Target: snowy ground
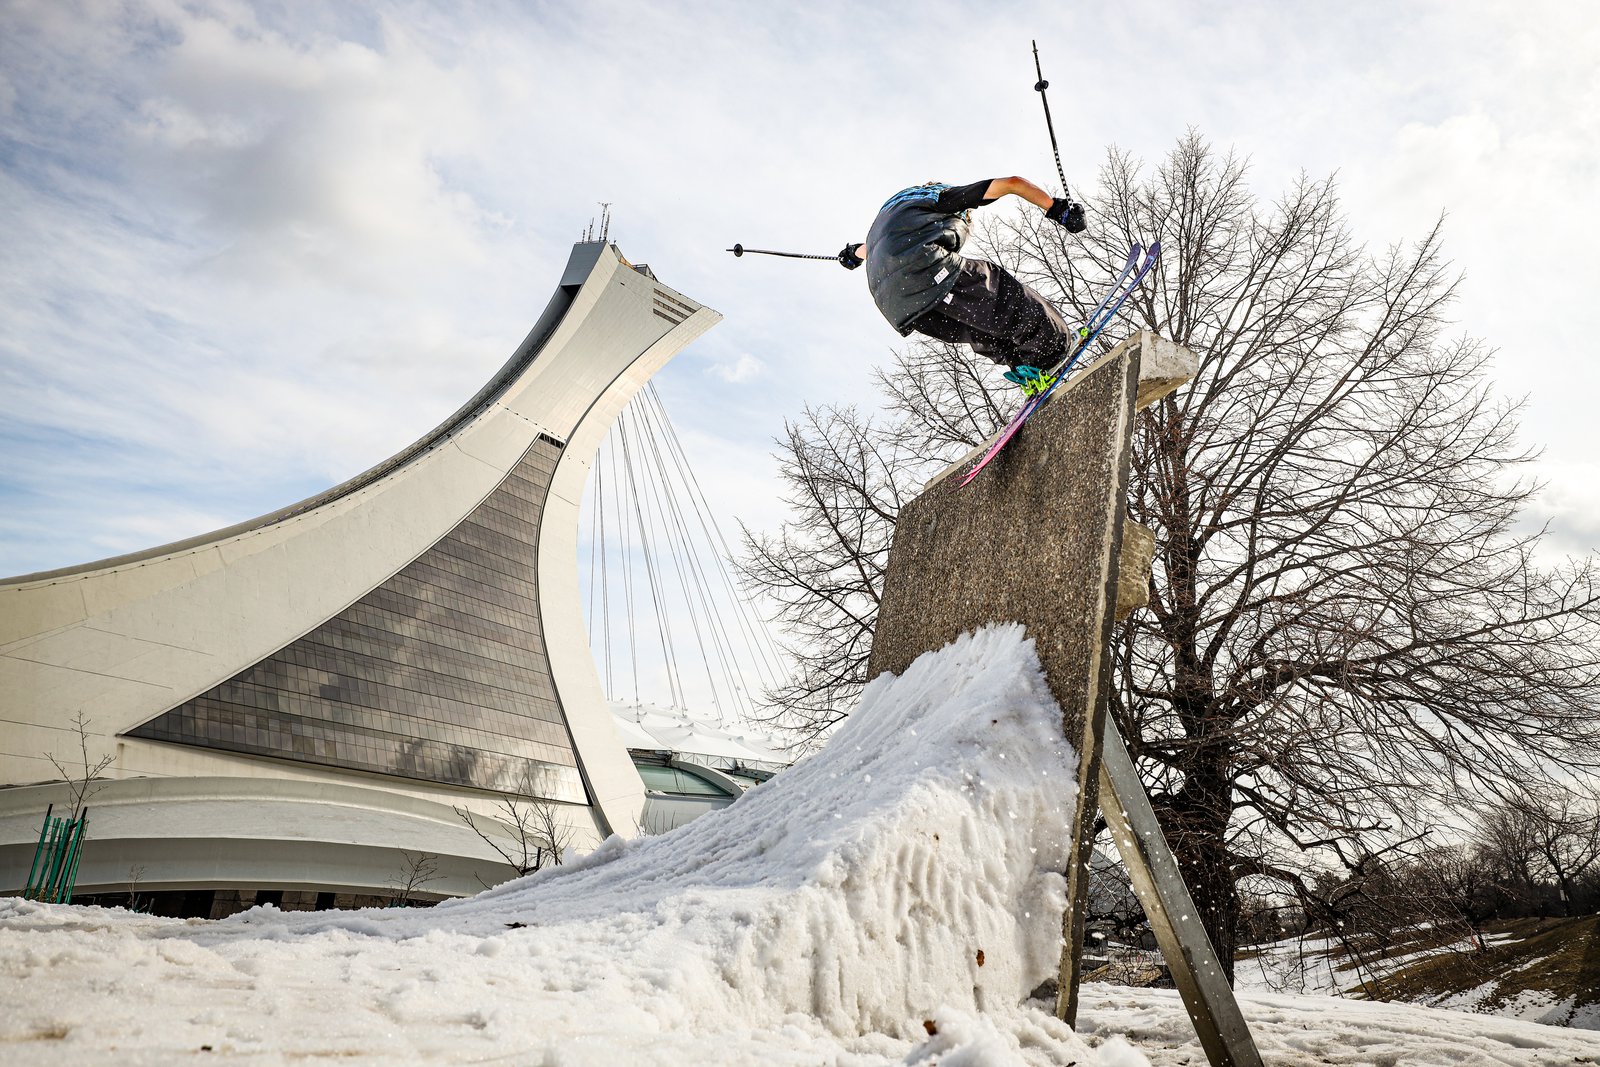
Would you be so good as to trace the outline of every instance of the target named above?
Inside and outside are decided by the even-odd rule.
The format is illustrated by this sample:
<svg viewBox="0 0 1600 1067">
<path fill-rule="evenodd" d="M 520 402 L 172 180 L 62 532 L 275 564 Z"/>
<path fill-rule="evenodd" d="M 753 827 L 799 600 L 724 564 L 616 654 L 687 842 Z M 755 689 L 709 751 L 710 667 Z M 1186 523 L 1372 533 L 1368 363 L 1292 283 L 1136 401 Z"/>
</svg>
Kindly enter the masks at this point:
<svg viewBox="0 0 1600 1067">
<path fill-rule="evenodd" d="M 332 1057 L 351 1063 L 891 1065 L 1077 1064 L 1128 1067 L 1204 1062 L 1175 994 L 1088 986 L 1080 1037 L 1023 998 L 1055 965 L 1064 813 L 1072 807 L 1074 754 L 1059 736 L 1058 715 L 1018 628 L 1000 628 L 964 640 L 869 688 L 858 711 L 822 752 L 726 808 L 661 837 L 608 845 L 583 860 L 432 909 L 286 914 L 262 907 L 219 922 L 164 920 L 119 911 L 0 902 L 0 1063 L 155 1064 L 224 1058 L 271 1065 Z M 1600 1064 L 1597 1035 L 1509 1020 L 1323 998 L 1257 995 L 1244 1004 L 1269 1064 Z"/>
<path fill-rule="evenodd" d="M 1330 997 L 1256 993 L 1240 995 L 1241 1006 L 1267 1067 L 1520 1067 L 1571 1067 L 1600 1063 L 1600 1034 L 1494 1016 L 1483 1016 L 1400 1003 L 1377 1003 Z M 1084 987 L 1080 1033 L 1091 1044 L 1103 1035 L 1115 1034 L 1126 1040 L 1155 1067 L 1202 1067 L 1206 1063 L 1176 992 L 1090 984 Z"/>
</svg>

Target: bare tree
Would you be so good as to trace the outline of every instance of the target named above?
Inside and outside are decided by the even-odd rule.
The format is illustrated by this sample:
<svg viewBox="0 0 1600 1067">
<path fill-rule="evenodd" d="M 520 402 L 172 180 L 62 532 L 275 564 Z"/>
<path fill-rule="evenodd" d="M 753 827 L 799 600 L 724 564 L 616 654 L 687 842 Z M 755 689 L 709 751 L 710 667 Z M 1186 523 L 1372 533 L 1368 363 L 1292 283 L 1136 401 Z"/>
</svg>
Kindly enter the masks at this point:
<svg viewBox="0 0 1600 1067">
<path fill-rule="evenodd" d="M 522 793 L 503 796 L 496 805 L 494 817 L 477 816 L 465 807 L 455 807 L 456 814 L 486 843 L 523 877 L 548 865 L 560 865 L 572 840 L 573 828 L 560 819 L 554 803 L 532 795 L 531 783 L 524 776 Z"/>
<path fill-rule="evenodd" d="M 413 853 L 401 849 L 402 866 L 390 887 L 394 892 L 390 906 L 409 907 L 416 893 L 439 877 L 438 856 L 422 851 Z"/>
<path fill-rule="evenodd" d="M 1498 914 L 1506 898 L 1496 880 L 1497 868 L 1481 849 L 1469 843 L 1429 844 L 1427 833 L 1361 856 L 1344 871 L 1326 871 L 1298 879 L 1296 912 L 1304 920 L 1292 945 L 1279 945 L 1262 961 L 1261 974 L 1277 990 L 1304 989 L 1307 976 L 1320 972 L 1343 983 L 1353 976 L 1367 995 L 1379 994 L 1396 957 L 1422 950 L 1459 953 L 1458 964 L 1489 976 L 1480 957 L 1485 953 L 1484 924 Z M 1248 902 L 1251 892 L 1241 884 L 1241 896 Z"/>
<path fill-rule="evenodd" d="M 79 741 L 80 759 L 75 766 L 69 768 L 51 752 L 46 755 L 68 788 L 72 801 L 70 820 L 77 821 L 87 803 L 104 783 L 99 774 L 114 762 L 115 756 L 108 753 L 93 761 L 89 754 L 89 721 L 80 710 L 73 720 L 73 726 Z"/>
<path fill-rule="evenodd" d="M 1198 353 L 1197 379 L 1139 416 L 1129 506 L 1133 518 L 1158 532 L 1149 606 L 1118 628 L 1114 652 L 1119 683 L 1113 713 L 1152 790 L 1152 800 L 1222 960 L 1231 975 L 1242 879 L 1263 879 L 1314 901 L 1308 873 L 1330 862 L 1351 871 L 1428 826 L 1442 803 L 1600 765 L 1600 601 L 1590 560 L 1543 570 L 1534 559 L 1542 534 L 1515 525 L 1535 486 L 1520 474 L 1533 455 L 1516 444 L 1516 406 L 1495 400 L 1484 377 L 1489 353 L 1479 341 L 1449 337 L 1446 311 L 1457 289 L 1434 227 L 1414 245 L 1372 255 L 1349 236 L 1332 181 L 1299 180 L 1269 207 L 1247 189 L 1245 163 L 1189 135 L 1152 172 L 1115 150 L 1104 167 L 1091 230 L 1081 241 L 1029 212 L 987 230 L 990 254 L 1064 307 L 1085 314 L 1132 242 L 1161 238 L 1164 259 L 1125 310 L 1127 329 L 1145 325 Z M 830 674 L 835 708 L 867 639 L 892 516 L 930 463 L 951 458 L 992 431 L 998 407 L 965 353 L 915 345 L 886 383 L 895 419 L 876 428 L 871 478 L 823 432 L 787 442 L 785 458 L 807 486 L 868 488 L 881 509 L 839 508 L 823 493 L 795 493 L 784 547 L 831 552 L 816 568 L 751 561 L 769 592 L 790 597 L 791 620 L 824 611 L 827 641 L 798 644 L 803 666 Z M 840 513 L 860 522 L 839 538 Z"/>
<path fill-rule="evenodd" d="M 1553 883 L 1556 909 L 1561 915 L 1573 916 L 1579 881 L 1600 859 L 1600 789 L 1564 783 L 1535 785 L 1505 798 L 1486 821 L 1486 828 L 1504 860 L 1531 890 L 1543 875 Z"/>
<path fill-rule="evenodd" d="M 771 596 L 786 636 L 782 647 L 798 666 L 788 683 L 766 696 L 773 722 L 794 728 L 803 738 L 813 738 L 844 717 L 843 708 L 864 682 L 872 631 L 897 512 L 917 487 L 917 457 L 905 448 L 902 434 L 886 430 L 852 408 L 807 409 L 801 421 L 786 423 L 780 474 L 788 490 L 784 500 L 796 517 L 771 536 L 743 530 L 744 556 L 741 567 L 746 587 Z"/>
<path fill-rule="evenodd" d="M 130 865 L 128 880 L 128 910 L 135 912 L 149 910 L 150 902 L 141 900 L 138 889 L 146 870 L 143 864 Z"/>
<path fill-rule="evenodd" d="M 1537 846 L 1536 814 L 1528 804 L 1496 803 L 1490 805 L 1476 828 L 1477 853 L 1490 871 L 1490 877 L 1502 899 L 1500 911 L 1503 916 L 1538 915 L 1548 911 Z"/>
<path fill-rule="evenodd" d="M 1197 379 L 1140 416 L 1129 511 L 1158 534 L 1150 607 L 1120 628 L 1116 651 L 1121 682 L 1116 715 L 1154 788 L 1153 800 L 1225 962 L 1232 958 L 1239 877 L 1260 876 L 1295 884 L 1301 876 L 1238 846 L 1252 834 L 1352 866 L 1377 845 L 1427 825 L 1430 804 L 1449 802 L 1466 786 L 1507 790 L 1555 765 L 1594 766 L 1600 753 L 1595 707 L 1600 670 L 1596 577 L 1587 561 L 1545 573 L 1534 562 L 1540 535 L 1513 528 L 1534 486 L 1515 475 L 1532 456 L 1515 443 L 1515 406 L 1495 401 L 1483 376 L 1489 354 L 1478 341 L 1447 338 L 1444 312 L 1456 289 L 1434 228 L 1413 247 L 1370 256 L 1348 236 L 1331 182 L 1302 179 L 1269 209 L 1248 193 L 1242 161 L 1216 155 L 1191 135 L 1148 180 L 1132 159 L 1114 153 L 1105 169 L 1095 259 L 1108 260 L 1139 235 L 1161 235 L 1170 258 L 1136 299 L 1136 318 L 1199 354 Z M 1080 306 L 1090 289 L 1056 233 L 1024 221 L 1009 231 L 1024 273 Z"/>
</svg>

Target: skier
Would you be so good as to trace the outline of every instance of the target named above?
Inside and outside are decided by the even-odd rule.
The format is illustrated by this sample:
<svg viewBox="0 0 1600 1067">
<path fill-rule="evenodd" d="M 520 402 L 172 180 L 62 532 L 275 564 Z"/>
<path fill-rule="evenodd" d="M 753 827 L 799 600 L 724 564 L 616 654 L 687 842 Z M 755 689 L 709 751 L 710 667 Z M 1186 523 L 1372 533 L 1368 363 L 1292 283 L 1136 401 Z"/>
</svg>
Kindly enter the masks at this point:
<svg viewBox="0 0 1600 1067">
<path fill-rule="evenodd" d="M 969 231 L 971 209 L 1014 194 L 1044 210 L 1046 217 L 1076 234 L 1086 227 L 1083 207 L 1065 198 L 1052 198 L 1043 188 L 1015 175 L 957 187 L 935 181 L 899 191 L 883 205 L 868 232 L 866 243 L 847 244 L 837 258 L 847 270 L 866 265 L 869 289 L 882 315 L 904 336 L 916 332 L 949 342 L 969 344 L 975 352 L 1009 368 L 1004 376 L 1030 397 L 1055 382 L 1048 372 L 1068 354 L 1077 335 L 1053 306 L 998 265 L 959 255 Z"/>
</svg>

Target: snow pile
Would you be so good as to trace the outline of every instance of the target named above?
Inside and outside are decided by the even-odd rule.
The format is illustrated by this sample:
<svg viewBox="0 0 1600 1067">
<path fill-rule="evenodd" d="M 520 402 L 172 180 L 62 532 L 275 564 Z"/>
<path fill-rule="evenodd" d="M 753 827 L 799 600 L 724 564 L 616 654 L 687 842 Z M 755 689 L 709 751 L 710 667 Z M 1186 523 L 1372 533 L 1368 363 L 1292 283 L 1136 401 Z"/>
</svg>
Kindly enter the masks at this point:
<svg viewBox="0 0 1600 1067">
<path fill-rule="evenodd" d="M 1205 1060 L 1176 992 L 1085 985 L 1079 1036 L 1022 997 L 1055 966 L 1064 842 L 1075 758 L 1060 738 L 1056 712 L 1019 628 L 1000 628 L 967 638 L 870 687 L 856 713 L 821 753 L 717 812 L 655 839 L 608 845 L 589 858 L 436 909 L 284 914 L 266 906 L 215 924 L 0 899 L 0 1058 L 7 1064 L 153 1064 L 225 1059 L 275 1064 L 331 1059 L 350 1064 L 498 1063 L 552 1067 L 750 1063 L 771 1067 L 972 1067 L 1077 1063 L 1081 1067 L 1190 1067 Z M 1254 993 L 1242 1005 L 1266 1063 L 1347 1067 L 1407 1063 L 1549 1067 L 1600 1062 L 1594 1033 L 1405 1005 Z"/>
<path fill-rule="evenodd" d="M 11 990 L 0 1042 L 23 1042 L 40 1061 L 157 1061 L 206 1046 L 215 1054 L 457 1061 L 503 1055 L 534 1064 L 746 1062 L 757 1056 L 772 1063 L 1094 1063 L 1095 1055 L 1064 1026 L 1022 1000 L 1056 965 L 1067 818 L 1073 802 L 1075 755 L 1061 736 L 1057 711 L 1019 626 L 972 635 L 869 687 L 858 709 L 821 752 L 726 808 L 663 836 L 626 844 L 614 839 L 586 858 L 432 910 L 281 914 L 268 906 L 216 923 L 154 919 L 113 911 L 0 902 L 0 973 Z M 1115 1061 L 1139 1061 L 1125 1046 Z"/>
</svg>

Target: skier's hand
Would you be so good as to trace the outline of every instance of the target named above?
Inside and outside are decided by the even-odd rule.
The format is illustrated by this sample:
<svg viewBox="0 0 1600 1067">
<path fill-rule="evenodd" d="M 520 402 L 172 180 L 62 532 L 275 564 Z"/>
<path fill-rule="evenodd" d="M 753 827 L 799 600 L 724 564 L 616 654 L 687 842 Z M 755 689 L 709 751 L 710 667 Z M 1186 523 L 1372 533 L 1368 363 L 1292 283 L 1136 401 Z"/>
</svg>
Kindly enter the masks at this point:
<svg viewBox="0 0 1600 1067">
<path fill-rule="evenodd" d="M 856 252 L 860 245 L 851 243 L 845 246 L 840 252 L 837 257 L 842 266 L 849 270 L 853 270 L 861 266 L 863 261 Z"/>
<path fill-rule="evenodd" d="M 1086 214 L 1082 205 L 1065 198 L 1054 198 L 1050 207 L 1045 213 L 1047 218 L 1060 224 L 1070 233 L 1081 233 L 1086 227 Z"/>
</svg>

